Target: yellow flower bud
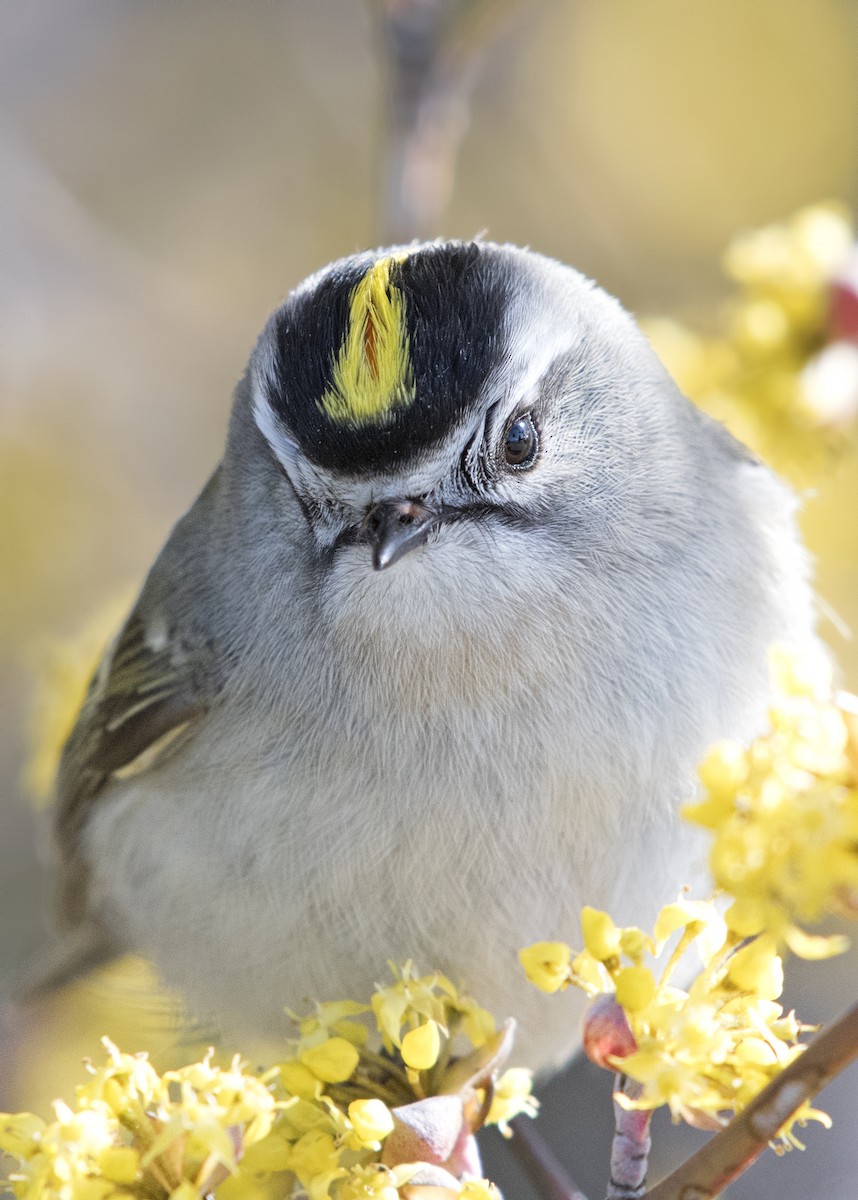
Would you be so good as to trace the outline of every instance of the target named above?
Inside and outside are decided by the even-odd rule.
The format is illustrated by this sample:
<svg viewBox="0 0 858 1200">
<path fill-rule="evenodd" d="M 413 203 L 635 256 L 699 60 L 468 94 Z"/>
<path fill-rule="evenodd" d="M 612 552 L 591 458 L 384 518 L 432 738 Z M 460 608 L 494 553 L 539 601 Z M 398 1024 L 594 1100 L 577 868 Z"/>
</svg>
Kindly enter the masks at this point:
<svg viewBox="0 0 858 1200">
<path fill-rule="evenodd" d="M 777 1056 L 771 1045 L 760 1037 L 749 1037 L 738 1043 L 733 1052 L 733 1061 L 741 1068 L 741 1064 L 750 1064 L 765 1067 L 772 1066 L 777 1060 Z"/>
<path fill-rule="evenodd" d="M 416 1028 L 406 1033 L 402 1039 L 401 1052 L 404 1063 L 409 1067 L 416 1070 L 425 1070 L 431 1068 L 437 1061 L 440 1050 L 440 1033 L 437 1023 L 430 1019 Z"/>
<path fill-rule="evenodd" d="M 644 967 L 633 966 L 621 969 L 616 976 L 616 1000 L 626 1011 L 635 1012 L 643 1009 L 652 1002 L 656 992 L 656 983 L 651 971 Z"/>
<path fill-rule="evenodd" d="M 40 1137 L 47 1123 L 41 1118 L 31 1113 L 23 1112 L 18 1114 L 0 1113 L 0 1149 L 11 1155 L 26 1160 L 38 1149 Z"/>
<path fill-rule="evenodd" d="M 393 1130 L 394 1120 L 389 1108 L 379 1099 L 357 1099 L 348 1105 L 348 1115 L 357 1136 L 362 1143 L 370 1148 L 377 1148 L 377 1144 Z"/>
<path fill-rule="evenodd" d="M 298 1177 L 302 1185 L 307 1188 L 314 1177 L 336 1169 L 339 1161 L 339 1156 L 333 1136 L 319 1129 L 311 1129 L 300 1137 L 293 1147 L 289 1167 Z"/>
<path fill-rule="evenodd" d="M 131 1147 L 118 1146 L 109 1148 L 100 1155 L 98 1161 L 100 1171 L 107 1179 L 120 1184 L 129 1184 L 134 1182 L 137 1178 L 139 1166 L 139 1153 Z"/>
<path fill-rule="evenodd" d="M 603 962 L 619 954 L 621 933 L 607 913 L 585 905 L 581 914 L 581 923 L 586 949 L 598 960 Z"/>
<path fill-rule="evenodd" d="M 241 1162 L 242 1177 L 246 1178 L 254 1175 L 289 1169 L 292 1155 L 292 1142 L 280 1133 L 272 1133 L 247 1148 L 242 1157 Z M 220 1197 L 220 1188 L 217 1193 Z"/>
<path fill-rule="evenodd" d="M 742 897 L 734 902 L 727 911 L 725 918 L 728 929 L 740 938 L 753 937 L 762 932 L 766 925 L 767 912 L 766 907 L 762 901 L 749 897 Z"/>
<path fill-rule="evenodd" d="M 764 999 L 774 1000 L 780 995 L 783 988 L 783 966 L 781 958 L 777 955 L 773 942 L 768 938 L 759 937 L 735 952 L 728 961 L 727 976 L 732 983 L 742 991 Z"/>
<path fill-rule="evenodd" d="M 544 992 L 553 993 L 569 984 L 570 949 L 566 944 L 557 942 L 538 942 L 519 951 L 519 959 L 529 980 Z"/>
<path fill-rule="evenodd" d="M 346 1039 L 339 1037 L 332 1037 L 318 1045 L 309 1048 L 301 1052 L 300 1059 L 321 1081 L 328 1083 L 336 1083 L 343 1082 L 351 1076 L 359 1062 L 359 1051 Z"/>
<path fill-rule="evenodd" d="M 320 1080 L 309 1067 L 299 1062 L 284 1062 L 280 1067 L 280 1076 L 284 1085 L 291 1094 L 308 1100 L 315 1098 L 320 1091 Z"/>
<path fill-rule="evenodd" d="M 698 768 L 698 776 L 705 789 L 716 797 L 732 795 L 745 781 L 748 769 L 746 751 L 737 741 L 722 740 L 711 747 Z"/>
</svg>

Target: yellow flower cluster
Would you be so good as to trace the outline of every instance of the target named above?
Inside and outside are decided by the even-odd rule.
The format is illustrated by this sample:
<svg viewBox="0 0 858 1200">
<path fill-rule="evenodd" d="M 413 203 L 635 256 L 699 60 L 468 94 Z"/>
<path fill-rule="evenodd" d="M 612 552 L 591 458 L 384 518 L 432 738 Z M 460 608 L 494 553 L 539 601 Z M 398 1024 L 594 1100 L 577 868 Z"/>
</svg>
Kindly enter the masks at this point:
<svg viewBox="0 0 858 1200">
<path fill-rule="evenodd" d="M 796 1040 L 803 1027 L 776 1002 L 783 985 L 782 963 L 772 938 L 765 936 L 745 941 L 728 928 L 714 903 L 680 899 L 661 910 L 651 937 L 636 927 L 618 928 L 608 914 L 586 907 L 581 914 L 584 950 L 574 956 L 564 943 L 540 943 L 521 952 L 521 960 L 531 981 L 548 992 L 573 984 L 593 996 L 614 996 L 613 1012 L 595 1004 L 592 1030 L 585 1016 L 584 1045 L 595 1061 L 621 1071 L 642 1086 L 639 1098 L 632 1100 L 622 1094 L 617 1099 L 628 1107 L 651 1109 L 667 1104 L 674 1118 L 712 1129 L 741 1109 L 803 1049 Z M 783 1146 L 798 1144 L 791 1127 L 812 1118 L 827 1124 L 829 1119 L 806 1104 L 778 1134 Z M 694 947 L 704 965 L 686 991 L 672 982 L 678 969 L 687 976 L 686 954 Z M 659 975 L 644 960 L 661 955 L 669 945 L 670 951 Z"/>
<path fill-rule="evenodd" d="M 805 662 L 780 647 L 770 655 L 777 698 L 770 712 L 771 729 L 747 747 L 725 740 L 712 748 L 698 771 L 706 792 L 703 802 L 685 808 L 686 818 L 712 831 L 710 867 L 717 886 L 736 898 L 726 915 L 729 928 L 742 938 L 765 932 L 805 958 L 823 957 L 844 950 L 844 938 L 811 936 L 800 927 L 835 912 L 858 916 L 858 721 L 854 699 L 833 696 L 826 664 Z"/>
<path fill-rule="evenodd" d="M 804 660 L 779 647 L 771 655 L 775 697 L 770 730 L 746 747 L 730 741 L 715 745 L 699 768 L 706 798 L 686 808 L 684 816 L 714 833 L 710 864 L 717 887 L 734 898 L 723 917 L 714 903 L 682 899 L 662 909 L 651 937 L 636 927 L 618 928 L 608 914 L 586 907 L 581 914 L 584 950 L 575 956 L 564 942 L 541 942 L 522 950 L 520 960 L 533 984 L 550 993 L 574 984 L 591 996 L 613 996 L 615 1005 L 595 1004 L 584 1030 L 585 1047 L 597 1063 L 619 1068 L 643 1087 L 634 1107 L 652 1108 L 662 1104 L 694 1123 L 718 1120 L 741 1109 L 802 1050 L 796 1041 L 802 1027 L 776 1003 L 783 987 L 783 966 L 778 952 L 783 943 L 805 958 L 820 958 L 844 950 L 845 938 L 812 936 L 801 927 L 834 912 L 858 916 L 858 700 L 832 694 L 828 666 L 823 660 Z M 679 964 L 693 945 L 704 965 L 686 991 L 672 983 Z M 660 956 L 668 945 L 673 946 L 659 977 L 645 959 Z M 805 1104 L 795 1120 L 828 1119 Z M 791 1123 L 779 1133 L 784 1144 L 796 1144 Z"/>
<path fill-rule="evenodd" d="M 300 1020 L 288 1057 L 264 1072 L 253 1073 L 237 1058 L 221 1069 L 209 1054 L 197 1063 L 159 1075 L 144 1055 L 125 1055 L 106 1039 L 106 1065 L 89 1068 L 91 1079 L 77 1090 L 75 1108 L 57 1101 L 51 1123 L 31 1114 L 0 1115 L 0 1149 L 20 1162 L 7 1183 L 20 1200 L 104 1200 L 108 1197 L 143 1197 L 147 1200 L 197 1200 L 216 1191 L 221 1200 L 258 1200 L 273 1175 L 280 1195 L 299 1191 L 316 1200 L 405 1200 L 419 1187 L 422 1198 L 495 1200 L 496 1191 L 481 1175 L 473 1134 L 485 1122 L 505 1128 L 513 1115 L 535 1112 L 529 1071 L 509 1070 L 497 1077 L 512 1044 L 511 1022 L 498 1031 L 491 1016 L 442 975 L 420 976 L 409 962 L 365 1005 L 347 1001 L 317 1005 L 314 1014 Z M 373 1014 L 375 1031 L 364 1020 Z M 370 1048 L 380 1036 L 382 1049 Z"/>
<path fill-rule="evenodd" d="M 13 1193 L 34 1200 L 94 1200 L 117 1195 L 187 1198 L 203 1196 L 235 1170 L 239 1156 L 268 1135 L 279 1112 L 287 1104 L 276 1099 L 265 1078 L 247 1074 L 237 1057 L 225 1070 L 213 1065 L 210 1055 L 194 1065 L 159 1076 L 144 1055 L 124 1055 L 106 1038 L 107 1063 L 99 1068 L 89 1067 L 90 1081 L 78 1088 L 75 1109 L 57 1100 L 52 1123 L 28 1113 L 0 1116 L 0 1149 L 18 1158 L 21 1167 L 8 1181 Z"/>
<path fill-rule="evenodd" d="M 723 268 L 737 287 L 726 308 L 720 331 L 707 337 L 671 319 L 656 319 L 643 323 L 650 340 L 683 391 L 780 470 L 805 481 L 825 462 L 826 454 L 858 416 L 858 349 L 849 333 L 831 326 L 833 286 L 838 273 L 846 268 L 854 236 L 848 213 L 838 204 L 824 204 L 801 210 L 785 223 L 766 227 L 737 238 L 727 249 Z"/>
</svg>

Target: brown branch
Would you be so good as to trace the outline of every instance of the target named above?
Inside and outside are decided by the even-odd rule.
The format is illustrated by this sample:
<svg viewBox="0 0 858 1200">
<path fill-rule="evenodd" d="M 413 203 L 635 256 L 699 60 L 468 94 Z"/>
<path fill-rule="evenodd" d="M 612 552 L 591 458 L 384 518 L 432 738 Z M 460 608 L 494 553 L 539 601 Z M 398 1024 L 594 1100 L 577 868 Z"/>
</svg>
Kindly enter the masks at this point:
<svg viewBox="0 0 858 1200">
<path fill-rule="evenodd" d="M 587 1200 L 586 1196 L 577 1188 L 536 1127 L 531 1118 L 520 1116 L 514 1118 L 510 1123 L 514 1135 L 510 1144 L 513 1154 L 541 1200 Z"/>
<path fill-rule="evenodd" d="M 479 76 L 490 35 L 522 0 L 374 0 L 379 13 L 389 72 L 385 191 L 382 200 L 382 239 L 399 242 L 435 234 L 453 187 L 457 151 L 468 124 L 468 100 Z"/>
<path fill-rule="evenodd" d="M 807 1049 L 774 1080 L 721 1132 L 666 1178 L 645 1193 L 644 1200 L 713 1200 L 754 1162 L 803 1103 L 810 1100 L 858 1056 L 858 1004 L 814 1037 Z"/>
</svg>

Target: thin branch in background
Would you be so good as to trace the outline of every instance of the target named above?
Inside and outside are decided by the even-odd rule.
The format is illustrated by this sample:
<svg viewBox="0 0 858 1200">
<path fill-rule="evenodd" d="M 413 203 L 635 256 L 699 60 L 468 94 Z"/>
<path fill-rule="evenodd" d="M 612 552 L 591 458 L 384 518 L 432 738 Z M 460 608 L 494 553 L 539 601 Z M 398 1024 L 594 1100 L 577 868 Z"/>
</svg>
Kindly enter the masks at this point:
<svg viewBox="0 0 858 1200">
<path fill-rule="evenodd" d="M 728 1126 L 661 1182 L 645 1193 L 645 1200 L 713 1200 L 754 1162 L 793 1114 L 858 1057 L 858 1003 L 816 1036 L 807 1049 L 759 1094 Z"/>
<path fill-rule="evenodd" d="M 513 1153 L 521 1168 L 534 1187 L 541 1200 L 587 1200 L 586 1196 L 576 1186 L 530 1118 L 518 1116 L 509 1123 L 514 1135 L 510 1145 Z"/>
<path fill-rule="evenodd" d="M 652 1111 L 625 1108 L 616 1097 L 621 1094 L 636 1100 L 644 1090 L 639 1084 L 620 1074 L 614 1094 L 615 1132 L 612 1145 L 610 1179 L 606 1200 L 637 1200 L 644 1195 L 649 1154 L 651 1145 L 650 1130 Z"/>
<path fill-rule="evenodd" d="M 481 72 L 489 45 L 506 18 L 522 6 L 522 0 L 373 0 L 380 19 L 385 54 L 389 67 L 387 130 L 385 145 L 384 193 L 381 199 L 381 234 L 384 241 L 407 241 L 436 234 L 453 188 L 457 152 L 467 127 L 470 96 Z"/>
</svg>

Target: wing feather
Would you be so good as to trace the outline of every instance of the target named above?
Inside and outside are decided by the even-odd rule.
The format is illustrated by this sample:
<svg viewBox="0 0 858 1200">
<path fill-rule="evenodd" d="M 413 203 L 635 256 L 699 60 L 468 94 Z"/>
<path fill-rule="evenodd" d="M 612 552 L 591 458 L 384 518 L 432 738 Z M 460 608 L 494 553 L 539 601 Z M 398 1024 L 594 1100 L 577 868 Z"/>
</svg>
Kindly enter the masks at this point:
<svg viewBox="0 0 858 1200">
<path fill-rule="evenodd" d="M 124 778 L 152 769 L 194 732 L 219 692 L 210 646 L 202 639 L 184 639 L 166 626 L 161 616 L 143 615 L 138 604 L 94 675 L 80 714 L 63 751 L 57 782 L 55 825 L 62 863 L 61 904 L 64 916 L 74 922 L 81 920 L 86 909 L 86 872 L 79 858 L 80 833 L 90 812 L 111 779 Z"/>
</svg>

